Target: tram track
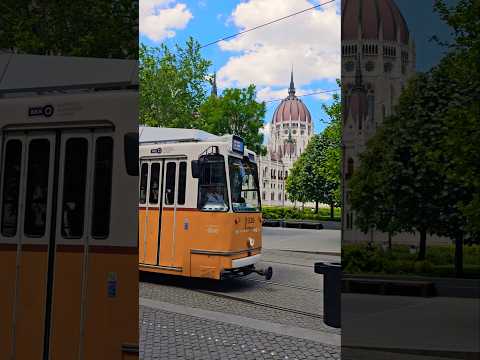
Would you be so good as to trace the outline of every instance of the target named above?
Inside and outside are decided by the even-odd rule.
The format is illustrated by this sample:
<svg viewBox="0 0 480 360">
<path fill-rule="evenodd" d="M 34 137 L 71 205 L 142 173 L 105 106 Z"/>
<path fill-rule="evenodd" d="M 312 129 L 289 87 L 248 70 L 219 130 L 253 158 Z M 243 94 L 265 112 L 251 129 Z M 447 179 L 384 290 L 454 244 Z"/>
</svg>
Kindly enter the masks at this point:
<svg viewBox="0 0 480 360">
<path fill-rule="evenodd" d="M 319 289 L 302 286 L 296 285 L 289 283 L 282 283 L 264 280 L 254 279 L 250 279 L 247 278 L 242 280 L 253 282 L 278 286 L 296 289 L 306 291 L 314 292 L 318 293 L 322 293 L 323 291 Z"/>
<path fill-rule="evenodd" d="M 319 314 L 308 312 L 281 306 L 262 302 L 254 300 L 243 298 L 237 296 L 229 295 L 223 293 L 219 293 L 214 291 L 197 289 L 190 289 L 196 292 L 216 297 L 236 301 L 248 304 L 262 307 L 266 308 L 273 309 L 305 316 L 314 318 L 323 319 L 323 316 Z"/>
</svg>

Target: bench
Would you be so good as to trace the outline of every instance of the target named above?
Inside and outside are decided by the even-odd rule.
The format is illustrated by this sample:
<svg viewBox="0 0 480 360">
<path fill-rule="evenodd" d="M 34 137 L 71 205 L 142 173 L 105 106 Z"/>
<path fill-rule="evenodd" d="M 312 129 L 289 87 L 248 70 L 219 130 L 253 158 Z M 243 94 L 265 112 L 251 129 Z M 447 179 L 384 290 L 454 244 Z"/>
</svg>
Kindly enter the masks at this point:
<svg viewBox="0 0 480 360">
<path fill-rule="evenodd" d="M 425 297 L 430 297 L 435 295 L 435 290 L 434 283 L 430 281 L 404 280 L 400 279 L 352 278 L 344 278 L 342 281 L 342 292 L 347 293 L 358 293 L 382 295 L 416 296 Z"/>
<path fill-rule="evenodd" d="M 316 230 L 323 229 L 323 225 L 320 221 L 310 220 L 294 220 L 288 219 L 283 221 L 283 225 L 284 227 L 293 228 L 318 229 Z"/>
</svg>

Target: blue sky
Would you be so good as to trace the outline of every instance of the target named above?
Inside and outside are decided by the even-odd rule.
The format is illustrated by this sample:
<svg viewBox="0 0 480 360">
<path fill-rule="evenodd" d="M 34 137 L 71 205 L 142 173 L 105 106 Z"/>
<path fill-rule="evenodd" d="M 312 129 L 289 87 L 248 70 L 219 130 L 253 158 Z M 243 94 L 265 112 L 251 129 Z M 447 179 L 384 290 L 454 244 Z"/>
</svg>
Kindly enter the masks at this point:
<svg viewBox="0 0 480 360">
<path fill-rule="evenodd" d="M 307 12 L 227 41 L 210 46 L 202 49 L 202 55 L 213 62 L 211 72 L 217 71 L 219 91 L 226 87 L 244 87 L 251 83 L 257 86 L 259 101 L 286 97 L 290 78 L 290 70 L 293 65 L 295 85 L 299 95 L 324 90 L 337 89 L 335 79 L 340 76 L 340 16 L 339 12 L 340 0 L 336 2 Z M 172 47 L 177 43 L 184 44 L 186 39 L 191 35 L 203 45 L 243 30 L 310 7 L 325 1 L 309 0 L 140 0 L 140 42 L 152 46 L 156 46 L 163 42 Z M 315 132 L 321 131 L 327 118 L 320 105 L 331 103 L 331 94 L 301 97 L 313 115 Z M 267 102 L 267 113 L 264 122 L 269 123 L 276 106 L 280 102 Z"/>
</svg>

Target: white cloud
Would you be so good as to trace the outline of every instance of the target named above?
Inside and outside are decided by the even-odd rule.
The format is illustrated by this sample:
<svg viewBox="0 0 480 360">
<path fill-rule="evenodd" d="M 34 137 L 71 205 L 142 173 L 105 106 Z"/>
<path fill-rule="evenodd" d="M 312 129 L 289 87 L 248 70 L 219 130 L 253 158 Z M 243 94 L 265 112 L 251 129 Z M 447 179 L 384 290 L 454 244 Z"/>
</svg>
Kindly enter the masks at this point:
<svg viewBox="0 0 480 360">
<path fill-rule="evenodd" d="M 254 82 L 258 86 L 285 86 L 289 81 L 290 69 L 293 64 L 296 87 L 300 87 L 317 80 L 333 81 L 340 76 L 340 15 L 337 6 L 333 3 L 298 15 L 293 17 L 237 37 L 229 41 L 220 42 L 219 46 L 224 51 L 236 52 L 218 72 L 218 82 L 221 87 L 244 86 Z M 238 4 L 230 17 L 233 24 L 241 31 L 310 7 L 314 4 L 306 0 L 249 0 Z"/>
<path fill-rule="evenodd" d="M 271 135 L 271 122 L 266 122 L 268 123 L 264 123 L 263 127 L 258 131 L 263 134 L 264 138 L 264 144 L 268 143 L 269 140 Z"/>
<path fill-rule="evenodd" d="M 160 42 L 165 39 L 175 36 L 175 30 L 184 29 L 193 16 L 185 3 L 178 3 L 174 0 L 140 0 L 139 5 L 139 15 L 140 20 L 139 27 L 140 33 L 146 36 L 156 42 Z"/>
</svg>

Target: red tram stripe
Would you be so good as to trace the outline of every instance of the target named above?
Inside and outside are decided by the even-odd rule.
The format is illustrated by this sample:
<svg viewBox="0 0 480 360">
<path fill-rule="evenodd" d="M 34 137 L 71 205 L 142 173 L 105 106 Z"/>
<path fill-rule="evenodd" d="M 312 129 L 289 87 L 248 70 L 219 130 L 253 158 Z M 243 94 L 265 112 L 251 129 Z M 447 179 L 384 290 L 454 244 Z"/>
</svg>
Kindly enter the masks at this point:
<svg viewBox="0 0 480 360">
<path fill-rule="evenodd" d="M 46 252 L 48 248 L 48 245 L 46 244 L 22 244 L 22 251 L 39 252 Z"/>
</svg>

